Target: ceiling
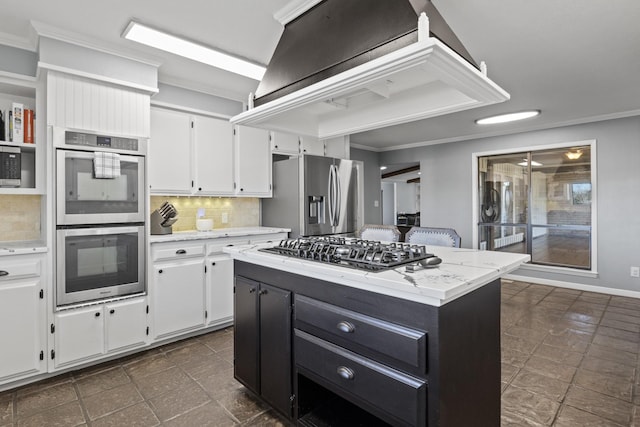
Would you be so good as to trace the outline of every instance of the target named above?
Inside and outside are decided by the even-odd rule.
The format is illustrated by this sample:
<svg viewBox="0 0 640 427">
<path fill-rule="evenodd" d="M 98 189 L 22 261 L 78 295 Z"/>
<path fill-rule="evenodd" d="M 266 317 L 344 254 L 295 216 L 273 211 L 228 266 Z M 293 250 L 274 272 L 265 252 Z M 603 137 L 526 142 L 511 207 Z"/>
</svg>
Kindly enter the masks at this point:
<svg viewBox="0 0 640 427">
<path fill-rule="evenodd" d="M 442 15 L 476 61 L 486 61 L 489 77 L 511 94 L 511 100 L 504 103 L 352 135 L 352 146 L 381 151 L 433 143 L 449 142 L 640 114 L 640 24 L 640 3 L 636 0 L 617 0 L 613 3 L 600 0 L 544 0 L 532 1 L 510 0 L 488 0 L 481 2 L 462 0 L 432 0 Z M 268 64 L 283 28 L 272 16 L 291 0 L 212 0 L 206 1 L 184 0 L 178 4 L 164 0 L 89 2 L 85 0 L 44 0 L 26 1 L 8 0 L 0 17 L 0 43 L 35 50 L 36 42 L 30 20 L 47 24 L 95 46 L 159 63 L 159 81 L 242 101 L 258 86 L 256 81 L 121 39 L 121 33 L 132 18 L 144 23 L 264 64 Z M 493 114 L 539 108 L 543 113 L 536 118 L 505 125 L 477 126 L 473 120 Z"/>
</svg>

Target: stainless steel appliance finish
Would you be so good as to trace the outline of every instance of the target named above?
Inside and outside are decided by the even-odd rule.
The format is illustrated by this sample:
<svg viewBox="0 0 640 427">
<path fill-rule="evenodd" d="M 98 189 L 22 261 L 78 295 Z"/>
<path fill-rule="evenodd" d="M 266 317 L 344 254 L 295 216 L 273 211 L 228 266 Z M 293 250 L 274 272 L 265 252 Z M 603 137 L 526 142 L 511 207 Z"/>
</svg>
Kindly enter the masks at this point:
<svg viewBox="0 0 640 427">
<path fill-rule="evenodd" d="M 178 220 L 177 211 L 173 205 L 165 201 L 162 205 L 151 214 L 151 228 L 150 233 L 153 235 L 161 235 L 172 234 L 172 225 Z"/>
<path fill-rule="evenodd" d="M 127 295 L 145 293 L 145 226 L 141 225 L 89 228 L 57 229 L 56 305 L 59 306 Z"/>
<path fill-rule="evenodd" d="M 21 184 L 21 149 L 18 147 L 4 146 L 0 146 L 0 187 L 19 187 Z"/>
<path fill-rule="evenodd" d="M 277 246 L 259 249 L 260 251 L 335 265 L 377 272 L 407 265 L 407 271 L 411 272 L 417 269 L 435 267 L 441 263 L 441 259 L 426 251 L 426 247 L 422 245 L 414 245 L 403 243 L 389 243 L 331 236 L 324 236 L 282 240 Z"/>
<path fill-rule="evenodd" d="M 57 150 L 57 220 L 60 225 L 111 223 L 141 222 L 145 220 L 144 172 L 145 168 L 145 157 L 120 155 L 120 175 L 112 179 L 98 179 L 94 177 L 93 172 L 94 152 Z"/>
<path fill-rule="evenodd" d="M 101 135 L 93 132 L 72 130 L 58 127 L 52 127 L 54 147 L 68 149 L 90 151 L 102 151 L 145 156 L 147 152 L 147 140 L 144 138 L 133 138 L 118 136 Z"/>
<path fill-rule="evenodd" d="M 262 200 L 262 225 L 291 228 L 291 237 L 321 235 L 355 233 L 363 223 L 363 163 L 358 161 L 308 155 L 273 162 L 273 198 Z"/>
</svg>

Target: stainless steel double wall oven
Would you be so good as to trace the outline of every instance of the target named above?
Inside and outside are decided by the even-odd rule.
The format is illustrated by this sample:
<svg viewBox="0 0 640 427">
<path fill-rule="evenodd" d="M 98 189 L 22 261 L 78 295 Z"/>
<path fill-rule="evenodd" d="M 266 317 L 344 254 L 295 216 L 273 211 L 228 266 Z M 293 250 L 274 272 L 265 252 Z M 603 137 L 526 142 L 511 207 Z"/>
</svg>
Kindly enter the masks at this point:
<svg viewBox="0 0 640 427">
<path fill-rule="evenodd" d="M 99 135 L 95 133 L 58 128 L 52 128 L 56 162 L 56 305 L 61 306 L 142 293 L 146 292 L 146 234 L 145 229 L 146 207 L 145 157 L 147 148 L 147 139 Z"/>
</svg>

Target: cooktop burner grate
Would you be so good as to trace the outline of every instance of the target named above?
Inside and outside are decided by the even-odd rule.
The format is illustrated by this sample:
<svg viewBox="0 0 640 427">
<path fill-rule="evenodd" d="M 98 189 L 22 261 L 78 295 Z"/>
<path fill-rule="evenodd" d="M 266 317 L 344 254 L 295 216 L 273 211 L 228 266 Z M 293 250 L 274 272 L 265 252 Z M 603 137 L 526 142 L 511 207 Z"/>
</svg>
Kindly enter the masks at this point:
<svg viewBox="0 0 640 427">
<path fill-rule="evenodd" d="M 303 237 L 295 239 L 284 239 L 277 246 L 259 249 L 260 251 L 275 254 L 359 269 L 373 271 L 382 271 L 394 268 L 402 265 L 420 263 L 423 267 L 437 265 L 440 261 L 435 255 L 426 252 L 426 246 L 403 243 L 385 243 L 377 241 L 328 236 L 321 237 Z M 431 259 L 429 263 L 424 260 Z"/>
</svg>

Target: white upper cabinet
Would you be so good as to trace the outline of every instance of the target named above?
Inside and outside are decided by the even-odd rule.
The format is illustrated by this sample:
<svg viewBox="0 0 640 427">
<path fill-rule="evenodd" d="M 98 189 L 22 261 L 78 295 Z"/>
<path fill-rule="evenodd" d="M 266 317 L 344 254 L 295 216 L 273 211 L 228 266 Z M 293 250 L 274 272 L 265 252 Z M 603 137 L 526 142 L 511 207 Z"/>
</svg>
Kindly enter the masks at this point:
<svg viewBox="0 0 640 427">
<path fill-rule="evenodd" d="M 279 132 L 270 132 L 270 138 L 271 148 L 272 152 L 277 154 L 294 155 L 298 155 L 300 152 L 300 139 L 298 135 L 291 134 Z"/>
<path fill-rule="evenodd" d="M 151 139 L 149 151 L 149 174 L 150 190 L 152 194 L 223 195 L 234 195 L 234 160 L 233 129 L 228 120 L 191 114 L 183 112 L 159 108 L 151 108 Z"/>
<path fill-rule="evenodd" d="M 348 135 L 339 137 L 327 139 L 323 141 L 324 147 L 325 156 L 329 157 L 345 159 L 350 159 L 350 140 Z"/>
<path fill-rule="evenodd" d="M 276 154 L 292 156 L 305 155 L 311 155 L 331 157 L 346 159 L 350 159 L 349 144 L 349 136 L 342 136 L 323 140 L 310 136 L 302 136 L 283 132 L 273 131 L 270 134 L 270 145 L 272 153 Z"/>
<path fill-rule="evenodd" d="M 324 143 L 317 138 L 304 136 L 300 138 L 300 143 L 301 153 L 303 154 L 321 156 L 325 156 Z"/>
<path fill-rule="evenodd" d="M 269 137 L 269 131 L 260 129 L 242 126 L 236 126 L 235 131 L 236 175 L 236 195 L 258 197 L 271 197 L 271 163 L 272 165 Z"/>
<path fill-rule="evenodd" d="M 189 115 L 179 112 L 163 109 L 151 108 L 151 139 L 149 145 L 149 159 L 148 164 L 150 189 L 151 193 L 170 194 L 190 194 L 192 189 L 191 160 L 192 156 L 191 131 L 191 120 Z"/>
<path fill-rule="evenodd" d="M 229 195 L 234 193 L 233 182 L 233 128 L 228 120 L 197 116 L 193 118 L 194 124 L 193 128 L 195 163 L 195 193 L 205 195 Z"/>
</svg>

